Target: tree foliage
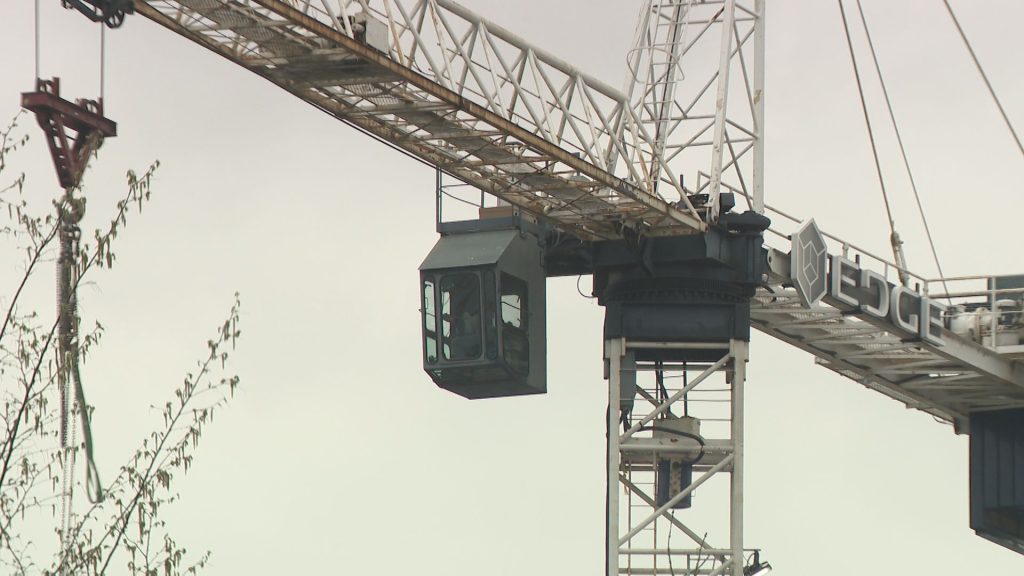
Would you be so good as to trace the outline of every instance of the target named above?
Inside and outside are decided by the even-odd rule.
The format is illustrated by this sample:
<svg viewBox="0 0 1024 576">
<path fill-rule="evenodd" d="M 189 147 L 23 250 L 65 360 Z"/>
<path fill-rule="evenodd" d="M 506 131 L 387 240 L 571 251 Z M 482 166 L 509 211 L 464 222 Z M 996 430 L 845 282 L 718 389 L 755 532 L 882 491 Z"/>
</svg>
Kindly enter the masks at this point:
<svg viewBox="0 0 1024 576">
<path fill-rule="evenodd" d="M 71 209 L 84 209 L 84 200 L 68 195 L 54 202 L 56 209 L 41 215 L 33 213 L 25 196 L 25 174 L 8 175 L 11 155 L 28 143 L 28 135 L 20 135 L 17 116 L 0 134 L 0 208 L 7 220 L 0 227 L 0 243 L 23 262 L 13 286 L 0 286 L 0 304 L 4 313 L 0 330 L 0 573 L 27 574 L 104 574 L 161 575 L 194 574 L 208 562 L 209 552 L 191 556 L 162 519 L 165 506 L 177 501 L 176 481 L 191 468 L 199 441 L 215 413 L 231 399 L 240 379 L 226 371 L 227 363 L 240 334 L 238 295 L 198 362 L 160 409 L 160 421 L 102 488 L 103 499 L 90 503 L 80 496 L 84 484 L 72 465 L 83 448 L 80 441 L 63 450 L 60 445 L 61 410 L 56 401 L 60 366 L 57 358 L 59 314 L 33 308 L 27 296 L 38 277 L 46 279 L 46 263 L 54 263 L 61 212 Z M 111 268 L 116 262 L 115 243 L 132 215 L 141 212 L 151 193 L 152 180 L 157 162 L 141 174 L 128 171 L 126 193 L 114 208 L 108 224 L 95 231 L 89 242 L 81 242 L 74 257 L 76 286 L 102 268 Z M 78 333 L 77 360 L 82 363 L 100 342 L 104 328 L 97 322 L 91 329 Z M 75 402 L 68 422 L 78 422 L 79 410 L 93 410 Z M 66 202 L 82 202 L 81 206 L 67 206 Z"/>
</svg>

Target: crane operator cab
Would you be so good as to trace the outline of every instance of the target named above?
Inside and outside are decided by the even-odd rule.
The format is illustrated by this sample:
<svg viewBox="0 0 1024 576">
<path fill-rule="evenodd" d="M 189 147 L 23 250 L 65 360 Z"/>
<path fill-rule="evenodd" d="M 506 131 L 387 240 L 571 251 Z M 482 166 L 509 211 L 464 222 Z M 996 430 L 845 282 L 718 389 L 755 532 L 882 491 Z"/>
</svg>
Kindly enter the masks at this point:
<svg viewBox="0 0 1024 576">
<path fill-rule="evenodd" d="M 545 309 L 545 274 L 541 260 L 542 249 L 538 236 L 524 230 L 525 225 L 515 217 L 448 223 L 441 230 L 442 236 L 420 266 L 421 310 L 424 370 L 438 386 L 468 398 L 502 397 L 546 392 Z"/>
</svg>

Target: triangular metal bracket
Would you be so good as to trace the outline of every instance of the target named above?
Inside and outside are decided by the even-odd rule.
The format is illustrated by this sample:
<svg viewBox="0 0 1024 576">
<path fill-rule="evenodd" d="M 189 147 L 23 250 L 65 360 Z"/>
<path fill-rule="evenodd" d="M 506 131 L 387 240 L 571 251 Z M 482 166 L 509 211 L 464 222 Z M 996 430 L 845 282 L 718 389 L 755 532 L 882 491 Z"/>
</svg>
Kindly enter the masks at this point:
<svg viewBox="0 0 1024 576">
<path fill-rule="evenodd" d="M 22 106 L 34 113 L 46 136 L 61 187 L 68 189 L 78 187 L 90 157 L 102 144 L 104 138 L 116 136 L 116 123 L 103 116 L 102 99 L 96 100 L 81 99 L 71 102 L 60 97 L 60 82 L 58 77 L 50 80 L 37 79 L 36 92 L 22 93 Z"/>
</svg>

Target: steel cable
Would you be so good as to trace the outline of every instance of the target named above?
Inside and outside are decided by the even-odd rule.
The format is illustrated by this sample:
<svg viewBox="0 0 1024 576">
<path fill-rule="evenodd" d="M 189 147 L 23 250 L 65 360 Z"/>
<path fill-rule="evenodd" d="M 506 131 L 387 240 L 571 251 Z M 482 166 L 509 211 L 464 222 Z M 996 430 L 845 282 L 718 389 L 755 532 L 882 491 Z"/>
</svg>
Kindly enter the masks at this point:
<svg viewBox="0 0 1024 576">
<path fill-rule="evenodd" d="M 903 141 L 895 116 L 887 88 L 885 84 L 874 46 L 862 7 L 861 0 L 856 0 L 858 10 L 881 89 L 883 94 L 887 109 L 912 191 L 914 196 L 938 273 L 941 279 L 946 293 L 950 294 L 944 275 L 930 228 L 923 206 L 916 183 L 911 170 Z"/>
<path fill-rule="evenodd" d="M 989 93 L 996 105 L 1022 156 L 1024 156 L 1024 146 L 1021 142 L 992 86 L 963 30 L 950 5 L 948 0 L 943 0 L 945 6 L 971 58 L 983 80 Z"/>
<path fill-rule="evenodd" d="M 90 418 L 79 367 L 78 316 L 76 285 L 79 279 L 76 265 L 81 233 L 78 223 L 84 214 L 84 199 L 72 198 L 72 190 L 68 189 L 59 207 L 60 251 L 58 262 L 58 353 L 59 365 L 58 378 L 60 394 L 60 442 L 64 457 L 64 493 L 62 497 L 62 512 L 65 534 L 70 526 L 72 495 L 73 486 L 69 479 L 73 473 L 74 464 L 76 427 L 69 429 L 77 405 L 81 422 L 86 460 L 86 492 L 91 503 L 102 502 L 102 488 L 95 463 Z M 73 388 L 74 398 L 68 396 Z"/>
<path fill-rule="evenodd" d="M 883 173 L 881 168 L 876 144 L 865 99 L 861 80 L 846 16 L 842 0 L 838 0 L 839 7 L 846 40 L 853 68 L 861 105 L 868 133 L 873 158 L 891 231 L 890 239 L 901 283 L 905 286 L 909 284 L 909 277 L 906 270 L 906 264 L 902 249 L 902 242 L 897 233 L 889 199 L 885 185 Z"/>
<path fill-rule="evenodd" d="M 40 78 L 40 0 L 35 0 L 34 27 L 34 58 L 35 74 L 36 78 Z"/>
</svg>

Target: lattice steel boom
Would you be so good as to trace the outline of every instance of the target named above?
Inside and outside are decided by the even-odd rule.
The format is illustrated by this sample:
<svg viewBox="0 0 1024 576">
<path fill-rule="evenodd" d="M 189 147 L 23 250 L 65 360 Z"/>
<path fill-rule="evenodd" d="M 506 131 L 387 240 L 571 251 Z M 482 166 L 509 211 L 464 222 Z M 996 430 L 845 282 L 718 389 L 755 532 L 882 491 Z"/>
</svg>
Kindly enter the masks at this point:
<svg viewBox="0 0 1024 576">
<path fill-rule="evenodd" d="M 1024 287 L 1000 286 L 1000 279 L 976 277 L 962 293 L 948 293 L 948 279 L 927 279 L 813 227 L 812 257 L 791 247 L 801 221 L 765 204 L 763 191 L 764 67 L 764 0 L 647 0 L 642 7 L 624 90 L 613 88 L 450 0 L 133 0 L 136 12 L 248 69 L 325 112 L 531 215 L 530 223 L 558 227 L 571 241 L 545 254 L 546 275 L 601 274 L 605 284 L 594 293 L 624 309 L 620 336 L 606 337 L 611 407 L 618 397 L 629 409 L 609 410 L 607 575 L 676 573 L 673 558 L 686 559 L 685 573 L 742 576 L 754 555 L 742 541 L 743 390 L 750 326 L 811 353 L 825 367 L 967 432 L 973 412 L 1024 408 Z M 735 331 L 707 350 L 727 344 L 717 362 L 703 358 L 688 334 L 630 341 L 628 321 L 649 319 L 636 302 L 661 306 L 673 298 L 695 316 L 727 300 L 744 322 L 723 323 Z M 690 389 L 663 385 L 665 371 L 678 371 L 682 382 L 700 365 L 700 377 L 724 374 L 728 395 L 718 399 L 729 408 L 718 419 L 729 423 L 705 444 L 666 438 L 674 430 L 644 426 L 666 414 Z M 721 472 L 730 476 L 730 538 L 715 549 L 671 512 L 703 481 Z M 671 496 L 650 494 L 662 465 L 705 473 L 698 479 L 681 480 Z M 445 329 L 453 332 L 450 309 L 446 328 L 430 315 L 435 358 Z M 636 385 L 635 371 L 655 372 L 659 388 Z M 756 249 L 729 248 L 730 238 L 755 236 Z M 681 316 L 661 321 L 666 334 L 688 320 Z M 817 275 L 814 282 L 799 282 L 796 269 Z M 715 276 L 721 269 L 739 270 L 735 278 Z M 623 249 L 593 250 L 599 240 Z M 673 529 L 686 537 L 668 546 Z M 748 212 L 728 212 L 742 199 Z M 638 421 L 629 421 L 635 400 Z M 649 507 L 638 523 L 634 512 Z M 622 506 L 616 488 L 625 488 Z M 426 294 L 435 293 L 432 276 Z"/>
<path fill-rule="evenodd" d="M 639 163 L 614 161 L 619 157 L 635 157 L 654 140 L 621 93 L 448 0 L 349 2 L 334 10 L 307 0 L 145 0 L 136 3 L 138 12 L 267 79 L 339 119 L 367 131 L 516 206 L 545 217 L 584 239 L 616 238 L 626 226 L 650 235 L 700 232 L 706 226 L 693 207 L 668 201 L 654 194 L 652 180 Z"/>
</svg>

